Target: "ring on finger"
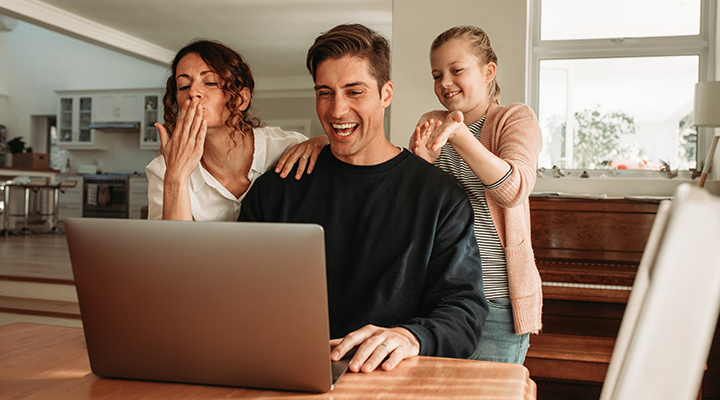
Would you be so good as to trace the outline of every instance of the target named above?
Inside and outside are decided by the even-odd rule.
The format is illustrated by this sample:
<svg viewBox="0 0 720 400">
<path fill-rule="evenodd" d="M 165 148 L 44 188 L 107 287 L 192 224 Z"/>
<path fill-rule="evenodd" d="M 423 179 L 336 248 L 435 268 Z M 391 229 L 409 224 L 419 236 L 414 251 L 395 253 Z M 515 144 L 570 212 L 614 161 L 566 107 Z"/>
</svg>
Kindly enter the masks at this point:
<svg viewBox="0 0 720 400">
<path fill-rule="evenodd" d="M 385 343 L 381 343 L 379 346 L 383 347 L 386 351 L 388 354 L 390 351 L 389 346 L 386 344 Z"/>
<path fill-rule="evenodd" d="M 308 160 L 308 157 L 304 155 L 300 157 L 303 159 Z"/>
</svg>

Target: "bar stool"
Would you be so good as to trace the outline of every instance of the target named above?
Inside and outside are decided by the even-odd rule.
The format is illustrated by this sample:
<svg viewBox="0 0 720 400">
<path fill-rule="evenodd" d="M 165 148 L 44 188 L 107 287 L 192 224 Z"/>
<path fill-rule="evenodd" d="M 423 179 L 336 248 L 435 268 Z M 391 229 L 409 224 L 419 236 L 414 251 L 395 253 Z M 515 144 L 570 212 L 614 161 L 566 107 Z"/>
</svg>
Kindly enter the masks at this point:
<svg viewBox="0 0 720 400">
<path fill-rule="evenodd" d="M 29 229 L 29 220 L 30 212 L 29 208 L 31 190 L 37 192 L 38 189 L 42 187 L 46 187 L 48 184 L 46 180 L 29 180 L 25 181 L 17 180 L 3 182 L 4 196 L 4 205 L 3 228 L 0 234 L 5 236 L 13 234 L 24 235 L 29 235 L 37 233 Z M 23 189 L 23 214 L 12 214 L 11 212 L 10 189 L 13 187 L 18 187 Z M 9 217 L 23 216 L 23 226 L 19 232 L 14 232 L 9 229 Z"/>
<path fill-rule="evenodd" d="M 8 180 L 0 182 L 0 189 L 3 193 L 3 206 L 2 210 L 3 218 L 3 228 L 4 229 L 0 230 L 0 235 L 7 236 L 9 232 L 8 226 L 9 222 L 9 194 L 10 188 L 9 190 L 8 184 L 12 182 L 11 180 Z"/>
<path fill-rule="evenodd" d="M 46 186 L 40 188 L 43 189 L 52 190 L 52 204 L 51 206 L 52 212 L 47 214 L 40 214 L 46 216 L 52 216 L 52 226 L 49 233 L 60 234 L 65 233 L 59 226 L 59 197 L 60 193 L 64 193 L 64 189 L 68 189 L 73 188 L 77 185 L 77 181 L 63 181 L 58 183 Z"/>
</svg>

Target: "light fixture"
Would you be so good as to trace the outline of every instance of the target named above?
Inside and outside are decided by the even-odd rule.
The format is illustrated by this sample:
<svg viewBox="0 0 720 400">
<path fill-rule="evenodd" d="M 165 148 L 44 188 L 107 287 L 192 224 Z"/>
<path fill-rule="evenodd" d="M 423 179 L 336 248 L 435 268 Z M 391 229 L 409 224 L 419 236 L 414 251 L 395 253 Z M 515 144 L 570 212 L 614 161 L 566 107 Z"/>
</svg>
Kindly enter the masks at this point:
<svg viewBox="0 0 720 400">
<path fill-rule="evenodd" d="M 694 116 L 694 125 L 700 127 L 720 127 L 720 81 L 707 81 L 703 82 L 698 82 L 695 87 Z M 699 182 L 698 187 L 703 187 L 709 171 L 720 136 L 715 133 L 708 152 Z"/>
<path fill-rule="evenodd" d="M 0 15 L 0 32 L 11 32 L 17 27 L 18 21 L 15 19 L 11 17 L 3 15 Z"/>
</svg>

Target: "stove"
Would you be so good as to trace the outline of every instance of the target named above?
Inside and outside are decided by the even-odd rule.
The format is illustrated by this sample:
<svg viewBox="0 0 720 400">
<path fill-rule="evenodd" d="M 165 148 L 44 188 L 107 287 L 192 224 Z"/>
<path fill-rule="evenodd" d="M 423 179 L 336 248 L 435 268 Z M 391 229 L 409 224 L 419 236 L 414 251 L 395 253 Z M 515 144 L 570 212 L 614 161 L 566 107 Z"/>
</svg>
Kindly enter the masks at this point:
<svg viewBox="0 0 720 400">
<path fill-rule="evenodd" d="M 84 179 L 83 188 L 83 217 L 102 218 L 128 218 L 128 198 L 129 174 L 121 173 L 109 173 L 107 174 L 87 174 L 83 175 Z"/>
</svg>

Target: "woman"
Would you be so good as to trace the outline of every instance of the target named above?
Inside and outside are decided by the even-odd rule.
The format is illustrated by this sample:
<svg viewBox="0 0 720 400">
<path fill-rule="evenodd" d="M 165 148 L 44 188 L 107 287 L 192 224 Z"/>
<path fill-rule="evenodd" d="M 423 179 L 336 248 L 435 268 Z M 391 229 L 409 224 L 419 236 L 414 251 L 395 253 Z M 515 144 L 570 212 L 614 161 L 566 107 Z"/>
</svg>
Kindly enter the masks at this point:
<svg viewBox="0 0 720 400">
<path fill-rule="evenodd" d="M 155 123 L 161 139 L 161 155 L 148 164 L 146 171 L 149 183 L 149 219 L 193 220 L 216 221 L 237 219 L 243 197 L 254 180 L 275 164 L 281 155 L 296 145 L 288 158 L 292 165 L 298 160 L 304 169 L 315 158 L 328 139 L 321 137 L 308 141 L 306 137 L 296 132 L 286 132 L 278 128 L 262 127 L 261 122 L 250 113 L 254 86 L 251 70 L 239 53 L 217 41 L 199 40 L 191 43 L 179 51 L 173 61 L 164 96 L 165 124 Z"/>
</svg>

